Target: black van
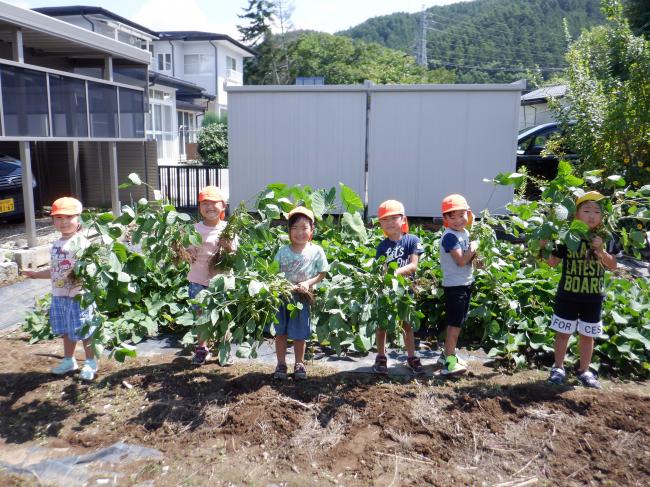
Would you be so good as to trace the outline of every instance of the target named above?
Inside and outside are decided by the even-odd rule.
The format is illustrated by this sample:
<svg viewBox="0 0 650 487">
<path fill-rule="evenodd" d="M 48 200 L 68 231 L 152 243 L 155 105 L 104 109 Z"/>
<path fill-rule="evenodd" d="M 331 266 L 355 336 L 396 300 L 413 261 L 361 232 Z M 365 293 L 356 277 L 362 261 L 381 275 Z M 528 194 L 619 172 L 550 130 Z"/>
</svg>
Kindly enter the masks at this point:
<svg viewBox="0 0 650 487">
<path fill-rule="evenodd" d="M 0 220 L 18 221 L 22 221 L 24 217 L 24 211 L 22 189 L 22 166 L 20 161 L 8 156 L 0 155 Z M 36 187 L 35 180 L 32 188 Z"/>
<path fill-rule="evenodd" d="M 525 129 L 518 134 L 518 141 L 516 163 L 517 171 L 522 167 L 526 167 L 529 174 L 549 180 L 553 179 L 557 175 L 558 159 L 555 155 L 542 155 L 550 138 L 562 134 L 562 128 L 557 122 L 539 125 L 531 128 Z M 563 158 L 570 161 L 575 160 L 579 157 L 568 149 Z"/>
</svg>

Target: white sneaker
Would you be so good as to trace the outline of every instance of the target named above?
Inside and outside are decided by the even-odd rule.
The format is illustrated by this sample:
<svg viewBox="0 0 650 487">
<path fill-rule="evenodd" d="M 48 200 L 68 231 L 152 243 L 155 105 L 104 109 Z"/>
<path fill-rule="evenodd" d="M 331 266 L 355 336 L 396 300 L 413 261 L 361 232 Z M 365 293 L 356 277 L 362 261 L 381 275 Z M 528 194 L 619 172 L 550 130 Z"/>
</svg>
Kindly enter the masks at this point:
<svg viewBox="0 0 650 487">
<path fill-rule="evenodd" d="M 62 375 L 78 370 L 78 365 L 74 357 L 65 357 L 57 367 L 51 369 L 51 373 L 58 375 Z"/>
<path fill-rule="evenodd" d="M 98 362 L 94 359 L 87 359 L 84 364 L 82 368 L 79 376 L 81 380 L 89 381 L 93 380 L 98 370 Z"/>
</svg>

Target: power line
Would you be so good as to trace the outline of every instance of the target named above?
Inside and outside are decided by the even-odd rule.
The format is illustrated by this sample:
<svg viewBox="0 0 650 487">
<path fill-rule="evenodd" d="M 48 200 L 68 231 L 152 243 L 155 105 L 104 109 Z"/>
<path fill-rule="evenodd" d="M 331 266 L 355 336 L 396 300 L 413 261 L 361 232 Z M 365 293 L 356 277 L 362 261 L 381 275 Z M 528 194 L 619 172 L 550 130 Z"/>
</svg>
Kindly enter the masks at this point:
<svg viewBox="0 0 650 487">
<path fill-rule="evenodd" d="M 549 61 L 536 62 L 536 54 L 534 51 L 522 49 L 517 49 L 509 47 L 490 46 L 489 52 L 495 52 L 506 53 L 512 55 L 532 58 L 534 64 L 542 64 Z M 440 33 L 467 40 L 471 40 L 471 38 L 429 27 L 428 29 L 440 32 Z M 480 62 L 491 62 L 495 59 L 479 56 L 473 56 Z M 434 43 L 436 39 L 429 39 L 427 43 Z M 501 49 L 501 51 L 497 50 Z"/>
<path fill-rule="evenodd" d="M 536 67 L 532 68 L 520 67 L 496 67 L 474 66 L 470 66 L 457 64 L 449 61 L 442 60 L 438 61 L 434 60 L 429 60 L 430 63 L 437 64 L 441 66 L 446 68 L 453 67 L 457 68 L 474 70 L 487 71 L 521 72 L 524 72 L 528 69 L 543 71 L 564 71 L 565 68 L 549 67 Z"/>
<path fill-rule="evenodd" d="M 508 47 L 495 45 L 490 44 L 490 50 L 494 51 L 500 48 L 501 52 L 505 51 L 509 53 L 522 55 L 523 56 L 530 56 L 536 53 L 532 50 L 522 48 L 518 48 L 507 46 Z M 472 40 L 472 38 L 453 33 L 432 28 L 428 28 L 428 30 L 436 31 L 449 36 L 465 40 Z M 428 39 L 427 43 L 433 43 L 437 39 Z M 468 44 L 471 46 L 476 46 L 476 44 Z"/>
<path fill-rule="evenodd" d="M 486 25 L 478 25 L 470 22 L 466 22 L 453 18 L 448 17 L 434 12 L 428 11 L 428 17 L 437 17 L 443 20 L 449 26 L 463 25 L 478 30 L 482 31 L 486 29 Z M 566 40 L 564 36 L 554 35 L 549 33 L 546 36 L 534 38 L 547 41 L 551 39 L 556 40 L 562 46 L 566 46 Z M 481 36 L 492 36 L 496 38 L 503 39 L 503 37 L 498 34 L 487 32 L 482 32 Z M 438 24 L 445 25 L 443 22 L 439 22 L 433 19 L 431 21 Z"/>
</svg>

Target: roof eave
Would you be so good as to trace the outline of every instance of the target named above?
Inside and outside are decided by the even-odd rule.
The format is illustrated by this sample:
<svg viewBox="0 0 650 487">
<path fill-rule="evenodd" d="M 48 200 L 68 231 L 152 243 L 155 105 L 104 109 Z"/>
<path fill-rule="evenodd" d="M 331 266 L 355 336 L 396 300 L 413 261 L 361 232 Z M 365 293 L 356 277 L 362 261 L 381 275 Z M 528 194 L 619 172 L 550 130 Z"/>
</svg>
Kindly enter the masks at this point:
<svg viewBox="0 0 650 487">
<path fill-rule="evenodd" d="M 102 51 L 115 56 L 148 65 L 150 61 L 150 53 L 137 48 L 52 17 L 40 13 L 25 9 L 0 1 L 0 19 L 25 29 L 37 31 L 78 44 Z"/>
</svg>

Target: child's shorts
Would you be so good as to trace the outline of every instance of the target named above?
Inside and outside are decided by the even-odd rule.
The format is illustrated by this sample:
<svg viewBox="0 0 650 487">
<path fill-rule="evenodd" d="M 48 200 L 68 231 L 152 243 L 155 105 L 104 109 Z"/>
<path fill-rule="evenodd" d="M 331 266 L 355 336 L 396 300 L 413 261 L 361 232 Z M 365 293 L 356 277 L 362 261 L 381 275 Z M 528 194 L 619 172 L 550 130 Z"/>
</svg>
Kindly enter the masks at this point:
<svg viewBox="0 0 650 487">
<path fill-rule="evenodd" d="M 202 285 L 197 283 L 190 282 L 188 289 L 189 298 L 194 299 L 202 290 L 207 289 L 207 286 Z M 192 304 L 192 310 L 198 313 L 201 309 L 200 305 Z"/>
<path fill-rule="evenodd" d="M 306 340 L 310 338 L 311 334 L 310 309 L 308 304 L 302 302 L 302 310 L 295 309 L 292 316 L 286 305 L 281 306 L 277 315 L 278 321 L 275 325 L 275 335 L 280 336 L 287 335 L 289 339 L 296 340 Z"/>
<path fill-rule="evenodd" d="M 90 337 L 96 328 L 91 326 L 86 334 L 82 334 L 82 330 L 86 323 L 92 320 L 94 313 L 94 307 L 92 306 L 82 310 L 80 304 L 76 299 L 71 297 L 53 296 L 50 309 L 50 322 L 53 334 L 58 335 L 67 335 L 69 339 L 77 341 L 86 339 Z"/>
<path fill-rule="evenodd" d="M 472 285 L 468 285 L 466 286 L 455 286 L 443 287 L 445 299 L 445 323 L 447 326 L 462 327 L 466 321 L 469 310 L 472 290 Z"/>
<path fill-rule="evenodd" d="M 560 296 L 556 296 L 554 310 L 554 314 L 551 320 L 551 329 L 557 332 L 568 334 L 572 334 L 577 330 L 580 335 L 596 338 L 603 335 L 601 316 L 603 299 L 591 301 L 578 301 L 565 298 Z"/>
</svg>

